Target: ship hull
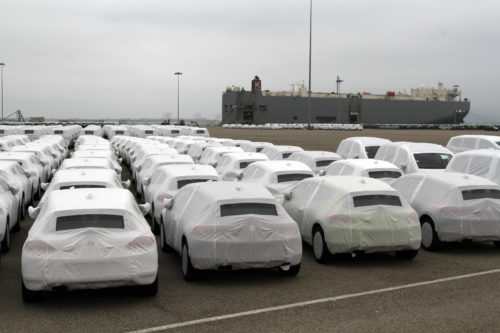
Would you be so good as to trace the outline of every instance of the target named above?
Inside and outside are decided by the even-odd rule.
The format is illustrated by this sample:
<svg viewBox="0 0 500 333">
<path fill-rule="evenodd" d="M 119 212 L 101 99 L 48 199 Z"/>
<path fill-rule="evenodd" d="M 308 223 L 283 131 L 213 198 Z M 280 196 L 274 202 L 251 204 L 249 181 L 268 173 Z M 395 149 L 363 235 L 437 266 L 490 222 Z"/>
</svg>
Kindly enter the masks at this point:
<svg viewBox="0 0 500 333">
<path fill-rule="evenodd" d="M 312 108 L 310 122 L 315 123 L 338 123 L 387 124 L 460 124 L 468 113 L 470 109 L 470 101 L 406 100 L 400 100 L 389 97 L 382 99 L 372 99 L 357 95 L 353 95 L 346 98 L 326 98 L 316 97 L 311 99 Z M 223 94 L 222 103 L 222 123 L 245 123 L 254 124 L 277 123 L 309 123 L 307 108 L 307 97 L 293 96 L 267 96 L 260 91 L 228 91 Z"/>
</svg>

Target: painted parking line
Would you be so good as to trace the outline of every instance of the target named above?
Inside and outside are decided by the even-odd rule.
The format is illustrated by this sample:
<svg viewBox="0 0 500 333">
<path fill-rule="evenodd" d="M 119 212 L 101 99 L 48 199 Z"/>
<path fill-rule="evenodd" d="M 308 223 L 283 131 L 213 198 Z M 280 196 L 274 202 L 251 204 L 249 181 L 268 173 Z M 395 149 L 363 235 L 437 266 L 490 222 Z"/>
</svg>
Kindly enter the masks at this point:
<svg viewBox="0 0 500 333">
<path fill-rule="evenodd" d="M 378 294 L 407 289 L 436 284 L 452 281 L 466 279 L 481 276 L 500 273 L 500 268 L 491 270 L 467 274 L 431 280 L 390 287 L 355 293 L 325 298 L 270 307 L 230 314 L 199 319 L 160 326 L 133 331 L 128 332 L 131 333 L 148 333 L 195 325 L 200 324 L 213 322 L 253 315 L 278 311 L 323 303 L 332 302 L 348 299 L 371 295 Z"/>
</svg>

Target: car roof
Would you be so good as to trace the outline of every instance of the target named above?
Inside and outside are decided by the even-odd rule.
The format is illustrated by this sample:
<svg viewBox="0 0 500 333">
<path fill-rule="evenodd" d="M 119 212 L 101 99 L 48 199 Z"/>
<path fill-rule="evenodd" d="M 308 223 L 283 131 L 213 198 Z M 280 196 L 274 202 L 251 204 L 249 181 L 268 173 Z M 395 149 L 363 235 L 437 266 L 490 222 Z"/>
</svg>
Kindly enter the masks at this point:
<svg viewBox="0 0 500 333">
<path fill-rule="evenodd" d="M 261 168 L 271 172 L 291 171 L 308 172 L 312 174 L 312 171 L 309 166 L 308 166 L 302 162 L 290 160 L 274 160 L 272 161 L 260 161 L 252 163 L 249 167 L 256 168 Z"/>
<path fill-rule="evenodd" d="M 452 154 L 452 152 L 448 149 L 438 144 L 428 143 L 410 142 L 406 142 L 403 141 L 399 142 L 392 142 L 383 146 L 397 146 L 407 150 L 413 153 L 434 153 L 432 152 L 441 153 L 447 153 Z"/>
<path fill-rule="evenodd" d="M 333 158 L 338 159 L 342 159 L 342 157 L 338 154 L 333 152 L 325 151 L 306 151 L 308 150 L 304 151 L 295 152 L 288 158 L 292 158 L 295 156 L 302 156 L 311 158 L 316 160 L 317 159 L 328 159 Z"/>
<path fill-rule="evenodd" d="M 335 190 L 337 192 L 349 193 L 356 192 L 397 192 L 394 188 L 382 181 L 377 179 L 365 177 L 357 176 L 334 176 L 326 175 L 328 176 L 309 178 L 302 181 L 305 182 L 320 182 Z"/>
<path fill-rule="evenodd" d="M 387 139 L 375 137 L 350 137 L 343 140 L 342 141 L 350 142 L 351 141 L 358 142 L 366 146 L 375 145 L 379 145 L 384 144 L 392 142 L 391 141 Z"/>
<path fill-rule="evenodd" d="M 303 149 L 302 148 L 298 146 L 280 145 L 274 145 L 272 146 L 265 146 L 262 151 L 275 151 L 279 152 L 296 151 L 303 151 Z"/>
<path fill-rule="evenodd" d="M 136 202 L 130 191 L 125 189 L 109 189 L 91 188 L 89 189 L 75 189 L 67 191 L 50 191 L 48 197 L 45 201 L 44 206 L 50 211 L 70 211 L 90 209 L 106 209 L 129 210 L 131 204 Z"/>
<path fill-rule="evenodd" d="M 261 153 L 251 152 L 234 152 L 223 155 L 222 159 L 223 158 L 229 159 L 233 161 L 238 160 L 253 159 L 257 159 L 268 160 L 268 159 L 267 155 Z"/>
<path fill-rule="evenodd" d="M 52 183 L 72 181 L 83 181 L 106 180 L 112 180 L 116 179 L 117 175 L 115 171 L 108 169 L 63 169 L 55 173 Z"/>
<path fill-rule="evenodd" d="M 446 172 L 444 176 L 442 173 L 438 174 L 417 173 L 405 175 L 405 179 L 410 177 L 418 179 L 431 179 L 434 183 L 438 183 L 445 184 L 448 186 L 464 187 L 465 186 L 492 186 L 490 185 L 498 186 L 498 185 L 489 180 L 485 178 L 474 175 L 467 174 L 456 172 Z"/>
<path fill-rule="evenodd" d="M 400 171 L 402 170 L 392 163 L 385 161 L 381 160 L 367 159 L 345 159 L 341 160 L 335 162 L 334 161 L 335 165 L 341 164 L 348 165 L 352 166 L 358 169 L 392 169 Z"/>
<path fill-rule="evenodd" d="M 203 197 L 205 197 L 207 202 L 213 202 L 229 200 L 258 200 L 260 201 L 265 200 L 274 201 L 273 195 L 261 184 L 245 182 L 240 182 L 220 181 L 218 182 L 207 182 L 191 184 L 184 187 L 197 188 L 197 193 Z"/>
<path fill-rule="evenodd" d="M 168 175 L 168 178 L 174 178 L 188 176 L 214 176 L 219 177 L 217 172 L 212 166 L 199 164 L 189 165 L 183 164 L 185 165 L 164 165 L 159 167 L 154 171 L 160 170 Z"/>
</svg>

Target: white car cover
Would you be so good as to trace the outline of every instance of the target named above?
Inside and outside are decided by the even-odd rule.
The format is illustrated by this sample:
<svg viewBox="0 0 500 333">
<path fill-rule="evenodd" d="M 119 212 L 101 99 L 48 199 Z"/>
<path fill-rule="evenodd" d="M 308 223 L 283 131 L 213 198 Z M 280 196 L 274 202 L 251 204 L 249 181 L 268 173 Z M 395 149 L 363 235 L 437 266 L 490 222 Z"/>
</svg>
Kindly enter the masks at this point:
<svg viewBox="0 0 500 333">
<path fill-rule="evenodd" d="M 484 149 L 479 150 L 471 150 L 455 154 L 444 171 L 451 172 L 459 172 L 479 176 L 490 180 L 497 184 L 500 184 L 500 150 Z"/>
<path fill-rule="evenodd" d="M 156 279 L 158 268 L 158 262 L 156 241 L 131 192 L 123 189 L 76 189 L 69 191 L 53 191 L 46 200 L 29 232 L 22 251 L 22 273 L 24 285 L 31 291 L 50 290 L 63 286 L 68 289 L 101 288 L 129 285 L 143 285 L 152 284 Z M 91 214 L 123 216 L 123 228 L 101 227 L 64 228 L 56 232 L 59 225 L 58 218 L 70 216 Z"/>
<path fill-rule="evenodd" d="M 282 205 L 299 225 L 303 238 L 307 243 L 312 244 L 313 226 L 318 223 L 323 230 L 326 244 L 330 253 L 349 253 L 361 250 L 367 253 L 384 251 L 416 250 L 420 248 L 421 236 L 421 230 L 417 214 L 405 200 L 401 200 L 399 193 L 390 186 L 379 180 L 365 177 L 345 176 L 326 176 L 305 179 L 293 187 Z M 371 204 L 355 207 L 353 197 L 364 196 L 385 196 L 400 198 L 401 206 L 376 204 Z"/>
<path fill-rule="evenodd" d="M 403 176 L 394 182 L 392 186 L 400 191 L 401 195 L 407 199 L 420 216 L 429 216 L 433 222 L 440 241 L 449 242 L 467 239 L 478 241 L 500 241 L 500 186 L 486 179 L 472 175 L 448 172 L 445 176 L 432 174 L 415 174 Z M 465 200 L 468 194 L 474 196 L 474 190 L 486 190 L 488 197 L 472 198 Z"/>
<path fill-rule="evenodd" d="M 181 189 L 173 200 L 173 207 L 163 210 L 167 243 L 181 254 L 182 236 L 186 237 L 189 247 L 189 253 L 193 267 L 200 269 L 214 269 L 223 266 L 232 266 L 233 269 L 278 267 L 285 264 L 296 265 L 301 262 L 302 248 L 300 233 L 297 225 L 280 205 L 276 203 L 272 196 L 262 185 L 238 182 L 213 182 L 190 184 Z M 244 204 L 245 203 L 267 204 L 276 207 L 276 215 L 246 214 L 242 215 L 221 216 L 221 205 Z"/>
</svg>

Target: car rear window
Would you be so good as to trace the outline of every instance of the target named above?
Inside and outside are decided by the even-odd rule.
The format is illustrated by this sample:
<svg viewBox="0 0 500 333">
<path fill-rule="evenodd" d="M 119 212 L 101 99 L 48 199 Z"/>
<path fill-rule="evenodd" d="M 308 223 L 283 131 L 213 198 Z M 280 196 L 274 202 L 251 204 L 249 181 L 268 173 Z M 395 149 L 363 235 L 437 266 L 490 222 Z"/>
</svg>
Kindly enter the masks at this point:
<svg viewBox="0 0 500 333">
<path fill-rule="evenodd" d="M 353 196 L 354 207 L 360 207 L 376 205 L 402 206 L 399 196 L 389 195 L 363 195 L 359 196 Z"/>
<path fill-rule="evenodd" d="M 94 132 L 90 130 L 88 130 L 84 132 L 86 135 L 92 135 Z"/>
<path fill-rule="evenodd" d="M 145 133 L 147 135 L 151 135 L 155 133 L 151 130 L 146 130 Z"/>
<path fill-rule="evenodd" d="M 444 153 L 418 153 L 414 155 L 415 161 L 420 169 L 445 169 L 451 159 L 452 155 Z"/>
<path fill-rule="evenodd" d="M 302 174 L 298 173 L 296 174 L 286 174 L 278 175 L 278 183 L 296 181 L 300 181 L 304 179 L 312 177 L 312 175 L 308 174 Z"/>
<path fill-rule="evenodd" d="M 245 168 L 252 163 L 256 161 L 246 161 L 244 162 L 240 162 L 240 169 L 244 169 Z"/>
<path fill-rule="evenodd" d="M 179 134 L 179 130 L 171 130 L 171 134 Z"/>
<path fill-rule="evenodd" d="M 335 161 L 333 160 L 320 160 L 322 161 L 317 161 L 316 163 L 316 167 L 325 167 L 329 165 Z"/>
<path fill-rule="evenodd" d="M 258 147 L 257 149 L 256 147 L 256 152 L 261 152 L 262 151 L 264 147 Z"/>
<path fill-rule="evenodd" d="M 74 229 L 91 228 L 100 228 L 121 229 L 125 228 L 124 224 L 124 220 L 123 216 L 119 215 L 93 214 L 89 214 L 87 215 L 78 215 L 66 216 L 58 217 L 56 221 L 56 231 L 70 230 Z"/>
<path fill-rule="evenodd" d="M 402 176 L 401 172 L 397 171 L 391 171 L 387 170 L 385 171 L 372 171 L 368 173 L 370 178 L 398 178 Z"/>
<path fill-rule="evenodd" d="M 482 199 L 486 198 L 495 199 L 500 199 L 500 190 L 490 189 L 475 189 L 473 190 L 466 190 L 462 191 L 463 200 L 467 200 Z"/>
<path fill-rule="evenodd" d="M 76 189 L 93 188 L 105 188 L 107 187 L 103 185 L 85 184 L 80 184 L 78 185 L 74 185 L 62 186 L 61 185 L 60 190 L 65 190 L 73 188 Z"/>
<path fill-rule="evenodd" d="M 54 134 L 63 134 L 63 130 L 56 130 L 55 129 Z"/>
<path fill-rule="evenodd" d="M 199 134 L 203 134 L 204 132 L 204 130 L 197 130 L 196 133 Z"/>
<path fill-rule="evenodd" d="M 34 134 L 34 130 L 25 130 L 25 134 Z"/>
<path fill-rule="evenodd" d="M 221 205 L 221 217 L 229 216 L 242 215 L 252 214 L 261 215 L 269 215 L 276 216 L 278 215 L 276 207 L 274 204 L 256 203 L 240 203 L 236 204 L 227 204 Z"/>
<path fill-rule="evenodd" d="M 365 150 L 367 154 L 368 158 L 374 158 L 377 152 L 380 147 L 381 146 L 367 146 L 366 145 Z"/>
<path fill-rule="evenodd" d="M 119 135 L 123 135 L 124 133 L 124 131 L 119 130 L 114 132 L 116 133 L 114 134 Z"/>
<path fill-rule="evenodd" d="M 177 188 L 180 189 L 185 186 L 189 184 L 195 183 L 206 182 L 212 179 L 185 179 L 183 180 L 179 180 L 177 183 Z"/>
<path fill-rule="evenodd" d="M 283 159 L 287 159 L 292 153 L 292 152 L 288 153 L 283 153 L 282 156 Z"/>
</svg>

